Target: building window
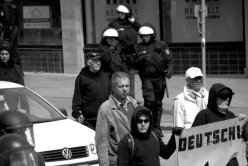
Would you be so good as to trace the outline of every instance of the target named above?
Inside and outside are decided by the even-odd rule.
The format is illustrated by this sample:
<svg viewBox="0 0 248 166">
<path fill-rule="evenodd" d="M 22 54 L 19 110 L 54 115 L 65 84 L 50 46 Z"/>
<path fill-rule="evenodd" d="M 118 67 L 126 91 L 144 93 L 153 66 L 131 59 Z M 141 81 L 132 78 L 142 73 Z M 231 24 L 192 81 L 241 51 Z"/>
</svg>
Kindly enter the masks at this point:
<svg viewBox="0 0 248 166">
<path fill-rule="evenodd" d="M 62 38 L 61 19 L 60 4 L 60 0 L 21 0 L 16 2 L 19 24 L 19 44 L 24 45 L 62 45 Z"/>
</svg>

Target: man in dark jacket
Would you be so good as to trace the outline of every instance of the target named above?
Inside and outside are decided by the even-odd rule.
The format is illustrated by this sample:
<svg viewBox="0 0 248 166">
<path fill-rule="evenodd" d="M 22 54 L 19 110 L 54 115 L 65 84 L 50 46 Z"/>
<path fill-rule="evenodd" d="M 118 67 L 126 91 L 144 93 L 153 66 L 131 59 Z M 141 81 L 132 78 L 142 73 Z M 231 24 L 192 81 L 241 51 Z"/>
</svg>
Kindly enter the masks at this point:
<svg viewBox="0 0 248 166">
<path fill-rule="evenodd" d="M 229 111 L 230 104 L 234 93 L 231 88 L 219 83 L 215 83 L 217 84 L 213 84 L 209 91 L 209 96 L 208 101 L 207 108 L 199 112 L 196 116 L 194 121 L 192 125 L 192 127 L 194 127 L 207 124 L 216 122 L 230 119 L 238 117 L 233 113 L 234 112 Z M 236 158 L 232 158 L 227 165 L 228 166 L 239 166 L 238 162 Z M 242 120 L 245 115 L 240 114 L 239 116 Z"/>
<path fill-rule="evenodd" d="M 160 166 L 160 161 L 159 156 L 165 159 L 169 159 L 174 152 L 176 148 L 175 134 L 173 131 L 171 138 L 166 146 L 157 132 L 152 130 L 152 113 L 147 108 L 142 106 L 137 106 L 134 111 L 131 122 L 131 133 L 125 135 L 118 145 L 118 149 L 117 166 L 130 166 L 134 165 L 151 166 Z"/>
<path fill-rule="evenodd" d="M 150 23 L 143 24 L 139 30 L 139 32 L 142 42 L 134 46 L 137 57 L 135 59 L 133 66 L 137 68 L 140 77 L 142 82 L 142 91 L 144 100 L 144 104 L 148 109 L 152 111 L 153 115 L 153 127 L 161 132 L 160 125 L 161 117 L 163 108 L 162 107 L 162 99 L 163 101 L 166 85 L 166 78 L 170 79 L 172 75 L 173 71 L 173 57 L 171 52 L 167 44 L 162 42 L 155 39 L 156 35 L 155 29 Z"/>
<path fill-rule="evenodd" d="M 84 124 L 89 127 L 93 129 L 95 129 L 98 110 L 100 106 L 104 101 L 108 99 L 110 92 L 110 81 L 106 73 L 104 73 L 101 69 L 101 58 L 98 52 L 90 52 L 87 56 L 87 66 L 83 68 L 77 77 L 75 82 L 75 86 L 73 98 L 72 103 L 72 116 L 79 122 Z"/>
<path fill-rule="evenodd" d="M 232 90 L 224 85 L 219 83 L 215 83 L 217 84 L 213 84 L 209 91 L 209 96 L 208 101 L 207 108 L 199 112 L 196 116 L 194 121 L 192 125 L 192 127 L 198 126 L 211 123 L 229 119 L 234 118 L 236 117 L 234 113 L 228 110 L 232 99 L 232 97 L 234 94 Z"/>
</svg>

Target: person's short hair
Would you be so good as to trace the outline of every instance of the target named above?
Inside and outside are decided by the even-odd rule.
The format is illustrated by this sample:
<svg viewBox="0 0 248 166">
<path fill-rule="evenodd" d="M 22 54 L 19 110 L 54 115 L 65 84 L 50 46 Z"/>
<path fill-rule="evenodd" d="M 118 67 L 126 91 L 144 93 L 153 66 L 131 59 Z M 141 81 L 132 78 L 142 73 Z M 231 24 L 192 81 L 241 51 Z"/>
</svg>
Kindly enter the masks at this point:
<svg viewBox="0 0 248 166">
<path fill-rule="evenodd" d="M 123 79 L 128 78 L 126 79 L 130 80 L 130 78 L 128 74 L 124 72 L 115 72 L 112 76 L 111 80 L 111 84 L 113 88 L 117 83 L 118 78 L 119 79 Z"/>
</svg>

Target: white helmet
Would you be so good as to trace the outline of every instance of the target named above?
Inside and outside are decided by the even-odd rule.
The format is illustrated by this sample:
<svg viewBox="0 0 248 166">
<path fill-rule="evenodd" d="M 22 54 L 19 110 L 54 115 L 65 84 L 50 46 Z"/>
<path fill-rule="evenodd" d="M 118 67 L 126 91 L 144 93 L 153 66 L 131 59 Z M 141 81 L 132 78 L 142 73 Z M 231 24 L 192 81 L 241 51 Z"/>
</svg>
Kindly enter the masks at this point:
<svg viewBox="0 0 248 166">
<path fill-rule="evenodd" d="M 140 35 L 150 35 L 155 33 L 153 29 L 151 27 L 147 26 L 144 26 L 140 27 L 140 28 L 138 32 Z"/>
<path fill-rule="evenodd" d="M 116 10 L 119 12 L 126 13 L 126 14 L 130 13 L 129 9 L 125 6 L 123 5 L 119 5 Z"/>
<path fill-rule="evenodd" d="M 108 28 L 110 29 L 105 30 L 102 35 L 103 39 L 105 37 L 118 37 L 118 31 L 117 30 L 113 28 Z"/>
</svg>

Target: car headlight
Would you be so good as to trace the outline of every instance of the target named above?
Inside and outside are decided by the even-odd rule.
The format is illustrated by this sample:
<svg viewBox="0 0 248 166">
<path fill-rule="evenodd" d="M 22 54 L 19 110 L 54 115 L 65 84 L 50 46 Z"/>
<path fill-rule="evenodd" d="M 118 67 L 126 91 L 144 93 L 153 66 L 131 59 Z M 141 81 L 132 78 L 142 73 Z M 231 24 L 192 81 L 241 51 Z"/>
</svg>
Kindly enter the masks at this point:
<svg viewBox="0 0 248 166">
<path fill-rule="evenodd" d="M 96 148 L 95 144 L 91 143 L 93 144 L 90 144 L 89 146 L 91 153 L 96 154 Z"/>
</svg>

